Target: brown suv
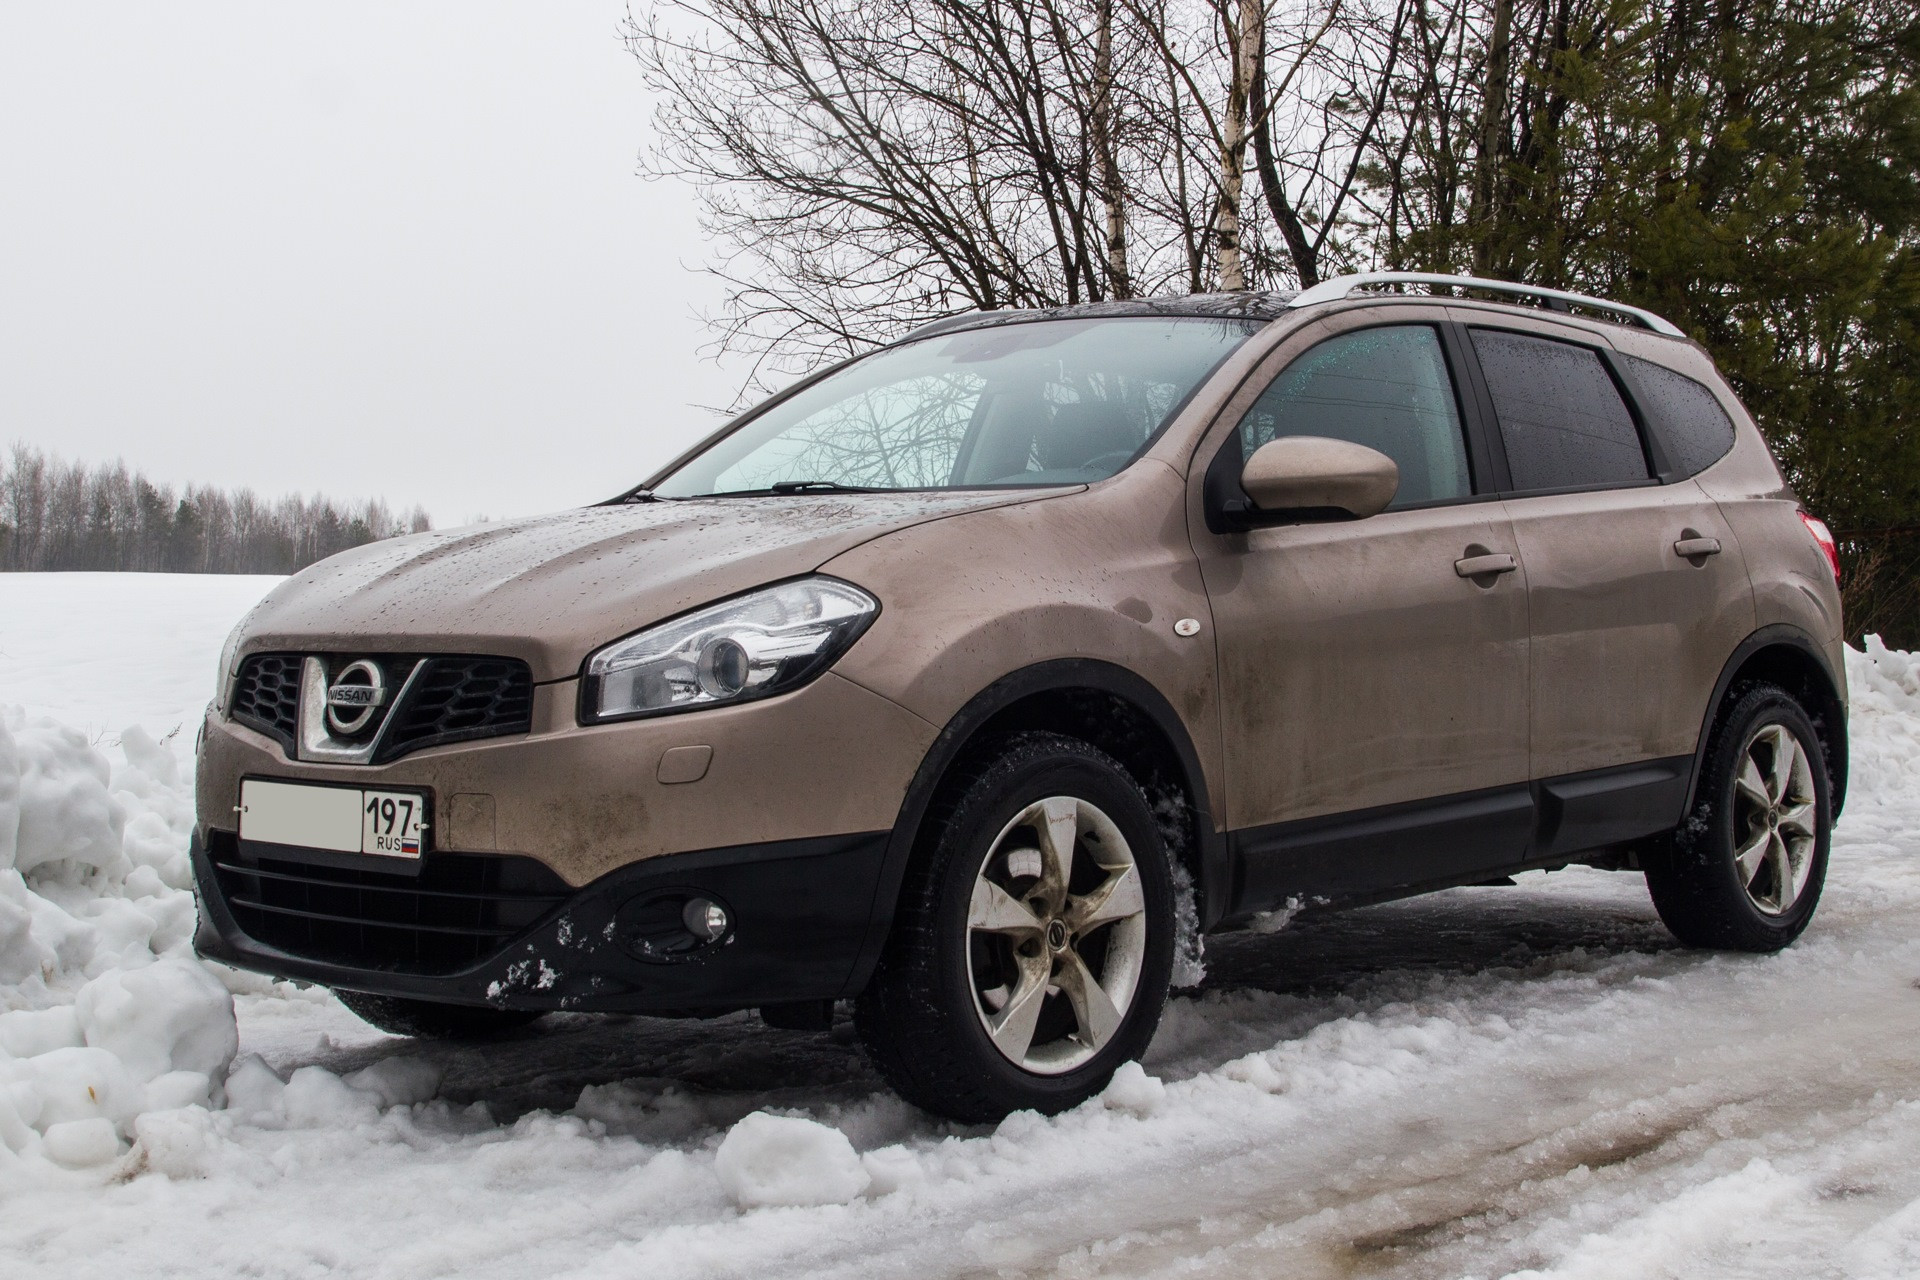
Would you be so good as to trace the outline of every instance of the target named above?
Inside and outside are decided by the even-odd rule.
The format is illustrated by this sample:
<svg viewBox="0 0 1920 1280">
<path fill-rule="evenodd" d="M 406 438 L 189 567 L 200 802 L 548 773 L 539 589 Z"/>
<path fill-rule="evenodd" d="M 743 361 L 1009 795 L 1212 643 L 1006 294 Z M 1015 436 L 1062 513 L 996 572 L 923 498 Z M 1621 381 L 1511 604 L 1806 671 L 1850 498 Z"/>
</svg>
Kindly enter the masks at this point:
<svg viewBox="0 0 1920 1280">
<path fill-rule="evenodd" d="M 200 747 L 195 851 L 203 955 L 331 987 L 375 1025 L 412 1034 L 478 1034 L 562 1009 L 701 1014 L 756 1006 L 778 1026 L 821 1025 L 845 998 L 875 1062 L 906 1097 L 969 1121 L 1077 1104 L 1150 1041 L 1180 945 L 1278 908 L 1353 905 L 1572 863 L 1644 870 L 1662 918 L 1689 945 L 1770 951 L 1793 940 L 1815 909 L 1847 770 L 1841 626 L 1833 540 L 1798 504 L 1750 418 L 1700 349 L 1659 317 L 1601 300 L 1480 280 L 1379 274 L 1339 279 L 1299 295 L 1208 296 L 954 317 L 817 375 L 740 417 L 639 488 L 589 510 L 379 542 L 319 564 L 276 588 L 229 640 Z M 1408 292 L 1416 284 L 1512 301 Z"/>
</svg>

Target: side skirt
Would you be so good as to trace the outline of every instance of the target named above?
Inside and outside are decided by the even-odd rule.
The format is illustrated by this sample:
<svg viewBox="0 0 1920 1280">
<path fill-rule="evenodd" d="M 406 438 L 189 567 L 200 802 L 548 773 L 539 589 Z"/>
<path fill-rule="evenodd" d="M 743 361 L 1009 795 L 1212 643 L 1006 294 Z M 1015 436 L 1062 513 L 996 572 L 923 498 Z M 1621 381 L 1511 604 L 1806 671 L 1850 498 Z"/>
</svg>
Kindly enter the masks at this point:
<svg viewBox="0 0 1920 1280">
<path fill-rule="evenodd" d="M 1289 906 L 1347 906 L 1387 900 L 1490 879 L 1517 871 L 1564 863 L 1581 853 L 1672 830 L 1683 817 L 1693 761 L 1688 755 L 1455 795 L 1230 832 L 1227 841 L 1231 868 L 1229 900 L 1221 925 L 1228 928 L 1257 913 Z"/>
</svg>

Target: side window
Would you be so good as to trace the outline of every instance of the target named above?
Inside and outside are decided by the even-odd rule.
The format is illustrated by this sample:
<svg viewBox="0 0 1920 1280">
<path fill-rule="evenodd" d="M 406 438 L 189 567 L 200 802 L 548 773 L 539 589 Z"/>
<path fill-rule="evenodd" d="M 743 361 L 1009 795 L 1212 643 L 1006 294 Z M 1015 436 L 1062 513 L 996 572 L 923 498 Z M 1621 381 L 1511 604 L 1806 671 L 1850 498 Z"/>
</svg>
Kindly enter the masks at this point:
<svg viewBox="0 0 1920 1280">
<path fill-rule="evenodd" d="M 1710 389 L 1689 377 L 1638 357 L 1624 356 L 1644 412 L 1661 439 L 1673 467 L 1682 478 L 1696 474 L 1724 456 L 1735 443 L 1735 426 Z"/>
<path fill-rule="evenodd" d="M 1587 347 L 1501 331 L 1473 329 L 1472 340 L 1492 398 L 1515 491 L 1526 491 L 1629 484 L 1648 480 L 1651 470 L 1633 418 L 1599 355 Z"/>
<path fill-rule="evenodd" d="M 1472 492 L 1463 433 L 1453 388 L 1436 331 L 1428 326 L 1405 325 L 1368 329 L 1331 338 L 1308 350 L 1280 373 L 1241 420 L 1239 430 L 1243 459 L 1276 437 L 1318 436 L 1342 439 L 1371 447 L 1395 460 L 1401 477 L 1393 507 L 1466 496 Z"/>
</svg>

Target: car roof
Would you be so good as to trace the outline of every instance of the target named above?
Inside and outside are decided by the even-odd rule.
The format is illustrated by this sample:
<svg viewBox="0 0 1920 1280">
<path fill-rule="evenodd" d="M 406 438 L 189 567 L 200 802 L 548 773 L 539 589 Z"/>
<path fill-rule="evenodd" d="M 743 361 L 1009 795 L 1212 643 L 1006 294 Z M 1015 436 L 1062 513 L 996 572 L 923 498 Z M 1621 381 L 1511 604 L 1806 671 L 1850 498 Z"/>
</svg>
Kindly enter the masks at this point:
<svg viewBox="0 0 1920 1280">
<path fill-rule="evenodd" d="M 1227 292 L 1095 302 L 1054 307 L 965 312 L 921 325 L 896 341 L 906 342 L 945 333 L 1048 320 L 1121 317 L 1216 317 L 1269 322 L 1302 309 L 1343 302 L 1349 304 L 1443 300 L 1505 310 L 1575 319 L 1572 308 L 1615 324 L 1684 340 L 1684 333 L 1661 316 L 1626 304 L 1551 288 L 1481 277 L 1393 271 L 1338 276 L 1304 291 Z M 1498 299 L 1449 297 L 1370 292 L 1372 285 L 1402 286 L 1411 284 L 1507 295 Z M 1524 299 L 1527 306 L 1506 298 Z"/>
</svg>

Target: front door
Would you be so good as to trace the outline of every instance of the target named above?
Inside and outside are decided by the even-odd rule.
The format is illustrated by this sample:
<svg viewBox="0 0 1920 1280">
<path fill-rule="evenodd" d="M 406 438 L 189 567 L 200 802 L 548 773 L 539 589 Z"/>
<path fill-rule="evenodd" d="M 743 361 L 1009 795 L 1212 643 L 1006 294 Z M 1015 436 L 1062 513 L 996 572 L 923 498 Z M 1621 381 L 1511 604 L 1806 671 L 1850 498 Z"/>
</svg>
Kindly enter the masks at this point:
<svg viewBox="0 0 1920 1280">
<path fill-rule="evenodd" d="M 1398 887 L 1440 882 L 1519 861 L 1529 833 L 1527 575 L 1509 519 L 1466 435 L 1446 333 L 1437 321 L 1333 331 L 1321 325 L 1284 343 L 1266 367 L 1277 371 L 1236 398 L 1200 456 L 1215 473 L 1230 463 L 1236 488 L 1239 462 L 1275 435 L 1331 435 L 1381 450 L 1400 465 L 1400 488 L 1389 510 L 1368 519 L 1212 532 L 1196 510 L 1193 531 L 1215 626 L 1231 846 L 1237 869 L 1229 916 L 1297 901 L 1350 899 Z"/>
</svg>

